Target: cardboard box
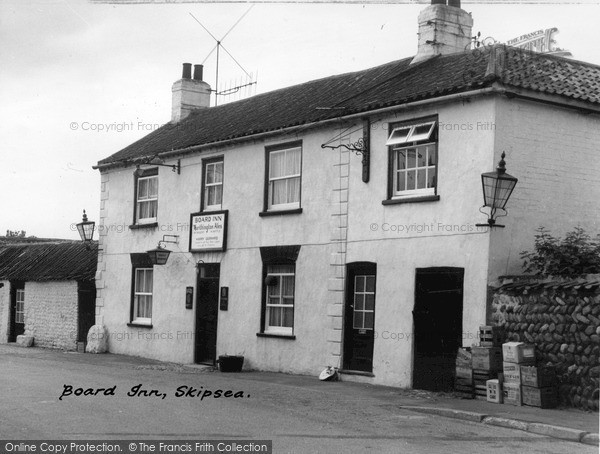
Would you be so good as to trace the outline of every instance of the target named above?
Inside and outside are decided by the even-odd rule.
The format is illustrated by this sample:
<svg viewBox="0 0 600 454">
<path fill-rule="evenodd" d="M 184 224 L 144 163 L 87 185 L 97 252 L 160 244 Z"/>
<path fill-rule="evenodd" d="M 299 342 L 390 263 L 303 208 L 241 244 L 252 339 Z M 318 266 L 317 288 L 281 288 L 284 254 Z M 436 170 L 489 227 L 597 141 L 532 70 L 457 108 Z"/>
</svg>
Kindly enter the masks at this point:
<svg viewBox="0 0 600 454">
<path fill-rule="evenodd" d="M 456 365 L 455 377 L 458 379 L 463 383 L 467 383 L 472 384 L 473 382 L 473 370 L 469 367 L 464 367 Z"/>
<path fill-rule="evenodd" d="M 509 342 L 502 345 L 503 358 L 504 362 L 507 362 L 519 364 L 535 365 L 535 347 L 521 342 Z"/>
<path fill-rule="evenodd" d="M 472 356 L 471 349 L 469 348 L 459 348 L 457 353 L 456 362 L 456 366 L 467 367 L 471 368 L 472 366 Z"/>
<path fill-rule="evenodd" d="M 503 395 L 502 391 L 501 382 L 497 379 L 491 379 L 486 382 L 487 392 L 487 401 L 494 403 L 503 403 Z"/>
<path fill-rule="evenodd" d="M 521 366 L 515 363 L 503 362 L 503 378 L 504 382 L 508 383 L 521 384 Z"/>
<path fill-rule="evenodd" d="M 479 327 L 479 343 L 481 347 L 501 347 L 505 339 L 505 333 L 503 327 L 483 325 Z"/>
<path fill-rule="evenodd" d="M 472 365 L 473 369 L 488 371 L 499 371 L 502 367 L 502 351 L 500 348 L 492 347 L 472 347 Z"/>
<path fill-rule="evenodd" d="M 543 366 L 535 367 L 537 366 L 526 366 L 520 365 L 521 379 L 521 383 L 523 386 L 527 386 L 540 388 L 554 386 L 557 384 L 557 378 L 555 369 L 553 367 Z"/>
<path fill-rule="evenodd" d="M 520 384 L 512 383 L 508 383 L 504 382 L 502 387 L 503 391 L 503 400 L 504 404 L 506 404 L 518 406 L 522 406 L 521 386 Z"/>
<path fill-rule="evenodd" d="M 558 406 L 558 394 L 555 386 L 539 388 L 527 386 L 522 386 L 522 402 L 524 405 L 544 408 L 554 408 Z"/>
</svg>

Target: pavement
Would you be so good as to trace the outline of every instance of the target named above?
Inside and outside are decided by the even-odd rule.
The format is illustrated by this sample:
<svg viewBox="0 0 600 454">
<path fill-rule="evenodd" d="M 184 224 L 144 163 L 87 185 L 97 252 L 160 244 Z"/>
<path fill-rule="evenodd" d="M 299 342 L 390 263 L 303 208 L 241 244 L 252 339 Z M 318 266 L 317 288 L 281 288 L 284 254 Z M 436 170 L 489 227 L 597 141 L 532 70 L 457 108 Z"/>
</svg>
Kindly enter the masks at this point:
<svg viewBox="0 0 600 454">
<path fill-rule="evenodd" d="M 569 408 L 545 409 L 523 406 L 519 407 L 476 400 L 462 399 L 451 393 L 438 393 L 426 391 L 379 386 L 345 381 L 329 382 L 322 382 L 315 376 L 292 375 L 279 373 L 251 371 L 245 371 L 241 373 L 215 374 L 240 383 L 255 382 L 260 389 L 268 389 L 276 384 L 283 389 L 306 391 L 316 395 L 325 393 L 335 397 L 335 403 L 341 407 L 349 403 L 361 405 L 361 403 L 376 402 L 378 406 L 397 414 L 407 412 L 461 420 L 490 429 L 495 426 L 500 430 L 515 429 L 547 437 L 594 446 L 598 446 L 599 416 L 597 412 L 590 412 Z M 205 366 L 174 364 L 147 359 L 113 354 L 95 355 L 34 348 L 27 348 L 3 344 L 0 347 L 0 354 L 7 353 L 33 359 L 53 358 L 59 361 L 61 355 L 71 363 L 79 363 L 83 365 L 106 366 L 120 369 L 129 368 L 139 371 L 164 371 L 177 374 L 186 375 L 197 373 L 213 375 L 213 368 Z"/>
<path fill-rule="evenodd" d="M 599 416 L 597 412 L 585 411 L 573 408 L 542 409 L 535 407 L 491 403 L 483 400 L 459 398 L 453 393 L 434 392 L 410 389 L 404 389 L 350 382 L 344 382 L 344 387 L 335 389 L 336 393 L 346 393 L 350 395 L 356 393 L 356 387 L 361 388 L 361 394 L 377 399 L 386 399 L 394 406 L 401 409 L 507 428 L 515 429 L 559 439 L 582 443 L 594 446 L 599 446 Z M 265 372 L 242 372 L 243 378 L 271 383 L 275 380 L 281 384 L 287 384 L 303 388 L 331 386 L 333 382 L 322 382 L 311 376 L 280 374 Z M 194 366 L 182 366 L 185 368 Z"/>
</svg>

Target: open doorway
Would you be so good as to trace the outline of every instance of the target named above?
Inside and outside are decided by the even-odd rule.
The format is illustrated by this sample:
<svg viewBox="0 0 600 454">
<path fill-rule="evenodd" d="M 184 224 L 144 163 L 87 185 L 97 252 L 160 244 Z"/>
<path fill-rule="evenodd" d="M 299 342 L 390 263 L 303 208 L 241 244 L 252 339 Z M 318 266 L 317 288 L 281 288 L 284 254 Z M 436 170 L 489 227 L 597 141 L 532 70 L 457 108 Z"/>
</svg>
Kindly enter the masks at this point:
<svg viewBox="0 0 600 454">
<path fill-rule="evenodd" d="M 414 329 L 413 388 L 437 391 L 450 391 L 453 387 L 455 360 L 457 349 L 462 346 L 463 290 L 464 268 L 438 267 L 436 268 L 421 268 L 416 270 L 415 304 L 413 313 Z"/>
</svg>

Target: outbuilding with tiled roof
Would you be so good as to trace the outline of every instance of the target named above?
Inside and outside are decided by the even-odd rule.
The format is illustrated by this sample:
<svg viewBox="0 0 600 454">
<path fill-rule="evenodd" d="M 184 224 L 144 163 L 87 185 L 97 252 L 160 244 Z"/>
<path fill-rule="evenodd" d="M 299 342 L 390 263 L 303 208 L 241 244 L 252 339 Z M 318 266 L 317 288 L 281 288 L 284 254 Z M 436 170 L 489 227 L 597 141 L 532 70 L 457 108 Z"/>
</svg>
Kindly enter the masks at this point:
<svg viewBox="0 0 600 454">
<path fill-rule="evenodd" d="M 23 239 L 0 239 L 0 342 L 14 342 L 18 340 L 27 343 L 34 341 L 32 345 L 69 350 L 75 350 L 79 342 L 84 344 L 89 328 L 94 324 L 96 291 L 95 278 L 98 255 L 98 243 L 85 244 L 80 241 L 27 238 Z"/>
</svg>

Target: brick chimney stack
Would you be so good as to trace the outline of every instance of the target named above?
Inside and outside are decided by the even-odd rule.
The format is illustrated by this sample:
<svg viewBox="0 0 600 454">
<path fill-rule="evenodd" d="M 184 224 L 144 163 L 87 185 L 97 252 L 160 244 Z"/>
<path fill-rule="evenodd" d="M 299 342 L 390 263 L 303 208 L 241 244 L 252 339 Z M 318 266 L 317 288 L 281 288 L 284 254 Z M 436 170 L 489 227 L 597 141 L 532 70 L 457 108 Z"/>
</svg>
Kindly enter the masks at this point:
<svg viewBox="0 0 600 454">
<path fill-rule="evenodd" d="M 437 55 L 444 55 L 462 52 L 470 49 L 472 33 L 473 20 L 469 13 L 461 8 L 460 0 L 432 0 L 431 5 L 425 8 L 418 16 L 419 31 L 418 36 L 418 51 L 411 64 L 422 62 Z"/>
<path fill-rule="evenodd" d="M 172 87 L 172 122 L 178 122 L 187 117 L 194 109 L 206 108 L 210 107 L 210 98 L 211 90 L 210 85 L 202 80 L 203 74 L 203 65 L 194 65 L 194 73 L 192 79 L 192 65 L 184 62 L 183 67 L 182 78 L 174 83 Z"/>
</svg>

